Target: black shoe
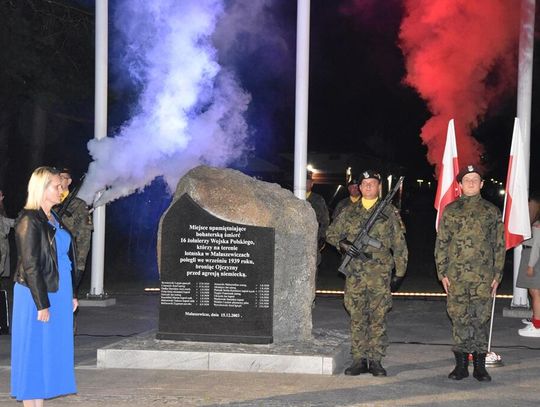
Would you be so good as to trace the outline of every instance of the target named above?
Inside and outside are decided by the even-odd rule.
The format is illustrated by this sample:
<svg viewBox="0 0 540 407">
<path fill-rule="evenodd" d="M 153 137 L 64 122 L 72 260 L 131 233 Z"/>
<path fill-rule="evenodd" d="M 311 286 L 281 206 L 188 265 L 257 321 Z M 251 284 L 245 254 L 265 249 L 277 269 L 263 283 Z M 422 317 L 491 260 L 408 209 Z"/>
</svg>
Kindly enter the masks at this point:
<svg viewBox="0 0 540 407">
<path fill-rule="evenodd" d="M 491 377 L 485 368 L 485 363 L 486 353 L 481 353 L 473 352 L 473 366 L 474 364 L 473 376 L 479 381 L 492 381 Z"/>
<path fill-rule="evenodd" d="M 468 368 L 469 362 L 468 357 L 468 353 L 462 352 L 454 351 L 456 365 L 454 369 L 447 377 L 454 380 L 461 380 L 469 376 Z"/>
<path fill-rule="evenodd" d="M 344 371 L 345 376 L 346 375 L 355 376 L 363 373 L 367 373 L 368 371 L 368 364 L 366 358 L 361 358 L 363 359 L 353 361 L 353 364 Z"/>
<path fill-rule="evenodd" d="M 387 372 L 386 371 L 382 366 L 381 361 L 378 361 L 370 360 L 369 365 L 369 372 L 374 376 L 387 376 Z"/>
</svg>

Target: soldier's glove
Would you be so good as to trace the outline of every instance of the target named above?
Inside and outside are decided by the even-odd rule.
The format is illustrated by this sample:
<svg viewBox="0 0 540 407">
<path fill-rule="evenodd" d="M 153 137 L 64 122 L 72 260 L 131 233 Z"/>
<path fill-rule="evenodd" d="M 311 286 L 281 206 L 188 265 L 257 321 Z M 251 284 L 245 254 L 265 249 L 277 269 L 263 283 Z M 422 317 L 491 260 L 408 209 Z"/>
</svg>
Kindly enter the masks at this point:
<svg viewBox="0 0 540 407">
<path fill-rule="evenodd" d="M 391 292 L 397 292 L 399 289 L 404 279 L 404 277 L 400 277 L 395 275 L 391 276 L 390 287 Z"/>
<path fill-rule="evenodd" d="M 339 242 L 339 247 L 340 251 L 344 254 L 346 254 L 354 258 L 358 257 L 361 253 L 359 250 L 353 243 L 346 239 L 344 239 Z"/>
</svg>

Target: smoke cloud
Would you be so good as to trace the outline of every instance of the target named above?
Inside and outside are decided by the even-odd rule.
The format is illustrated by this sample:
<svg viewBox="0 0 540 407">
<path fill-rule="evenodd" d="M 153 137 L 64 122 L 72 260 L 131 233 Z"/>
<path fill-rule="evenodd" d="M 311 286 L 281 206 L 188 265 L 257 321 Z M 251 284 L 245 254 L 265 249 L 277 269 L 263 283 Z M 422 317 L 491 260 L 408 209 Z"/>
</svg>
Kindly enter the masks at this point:
<svg viewBox="0 0 540 407">
<path fill-rule="evenodd" d="M 503 0 L 404 0 L 405 16 L 401 24 L 400 46 L 405 56 L 407 73 L 403 82 L 415 88 L 426 102 L 433 115 L 423 127 L 421 136 L 424 144 L 428 147 L 428 159 L 431 164 L 438 165 L 442 158 L 448 121 L 455 118 L 458 155 L 461 164 L 481 164 L 482 147 L 471 134 L 492 106 L 515 86 L 517 76 L 516 72 L 520 10 L 519 2 Z"/>
<path fill-rule="evenodd" d="M 219 65 L 217 51 L 211 41 L 211 37 L 224 10 L 224 3 L 220 0 L 119 0 L 114 17 L 114 25 L 123 44 L 123 53 L 120 57 L 122 68 L 141 92 L 132 116 L 113 137 L 89 141 L 88 148 L 93 159 L 79 196 L 90 204 L 95 198 L 96 192 L 106 189 L 98 203 L 105 203 L 140 190 L 158 176 L 162 176 L 172 191 L 185 172 L 199 164 L 225 166 L 242 156 L 248 149 L 248 127 L 244 118 L 251 96 L 240 87 L 233 72 Z"/>
</svg>

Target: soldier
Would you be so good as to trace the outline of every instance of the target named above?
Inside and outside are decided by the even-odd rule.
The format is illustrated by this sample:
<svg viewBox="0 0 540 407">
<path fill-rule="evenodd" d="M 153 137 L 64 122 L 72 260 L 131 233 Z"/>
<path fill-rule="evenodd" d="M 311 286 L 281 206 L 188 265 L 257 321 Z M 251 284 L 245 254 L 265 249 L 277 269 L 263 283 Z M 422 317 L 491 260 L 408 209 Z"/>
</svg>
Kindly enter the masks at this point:
<svg viewBox="0 0 540 407">
<path fill-rule="evenodd" d="M 435 256 L 438 277 L 447 293 L 447 311 L 453 326 L 454 351 L 456 366 L 448 377 L 455 380 L 460 380 L 468 376 L 468 355 L 472 352 L 474 364 L 473 376 L 480 381 L 490 381 L 491 377 L 485 369 L 485 362 L 488 340 L 489 324 L 493 297 L 502 277 L 505 255 L 504 229 L 499 209 L 481 197 L 480 191 L 483 186 L 482 174 L 476 167 L 469 165 L 458 173 L 457 179 L 462 189 L 463 195 L 457 200 L 446 206 L 439 225 L 435 248 Z"/>
<path fill-rule="evenodd" d="M 381 361 L 385 354 L 388 343 L 386 332 L 386 316 L 392 305 L 391 290 L 395 291 L 405 275 L 408 253 L 401 222 L 396 208 L 390 204 L 382 211 L 386 217 L 378 220 L 371 229 L 370 236 L 382 243 L 380 248 L 367 247 L 365 254 L 369 259 L 365 262 L 357 258 L 361 254 L 352 243 L 371 214 L 378 199 L 381 185 L 381 176 L 376 172 L 369 170 L 362 173 L 360 179 L 361 205 L 350 205 L 344 209 L 330 226 L 327 232 L 327 241 L 341 251 L 353 257 L 348 267 L 350 274 L 346 279 L 344 303 L 351 317 L 351 351 L 353 359 L 352 365 L 344 371 L 345 375 L 357 375 L 368 372 L 375 376 L 386 376 L 387 372 L 382 366 Z M 395 265 L 396 275 L 392 278 L 392 270 Z"/>
<path fill-rule="evenodd" d="M 76 244 L 77 250 L 77 268 L 81 276 L 84 271 L 89 250 L 90 250 L 91 238 L 93 227 L 91 218 L 88 207 L 84 201 L 78 197 L 74 197 L 69 202 L 68 206 L 63 212 L 62 221 L 71 232 Z M 65 204 L 65 200 L 69 194 L 69 186 L 72 182 L 71 174 L 69 169 L 63 168 L 60 174 L 63 192 L 61 196 L 62 204 Z"/>
<path fill-rule="evenodd" d="M 9 245 L 9 241 L 8 237 L 9 235 L 10 229 L 14 227 L 15 220 L 8 217 L 5 210 L 3 202 L 4 198 L 3 190 L 0 190 L 0 277 L 10 277 L 10 266 Z"/>
<path fill-rule="evenodd" d="M 358 186 L 359 182 L 357 177 L 353 177 L 348 183 L 348 188 L 349 196 L 339 201 L 335 207 L 332 216 L 332 220 L 335 220 L 336 218 L 343 209 L 348 206 L 357 204 L 360 202 L 361 194 Z"/>
<path fill-rule="evenodd" d="M 309 171 L 307 172 L 306 187 L 306 199 L 312 206 L 315 212 L 318 224 L 318 232 L 317 236 L 318 240 L 318 246 L 317 265 L 319 265 L 321 258 L 320 251 L 324 247 L 325 241 L 325 236 L 329 223 L 329 212 L 324 198 L 319 194 L 312 192 L 313 182 L 312 177 L 313 173 Z"/>
</svg>

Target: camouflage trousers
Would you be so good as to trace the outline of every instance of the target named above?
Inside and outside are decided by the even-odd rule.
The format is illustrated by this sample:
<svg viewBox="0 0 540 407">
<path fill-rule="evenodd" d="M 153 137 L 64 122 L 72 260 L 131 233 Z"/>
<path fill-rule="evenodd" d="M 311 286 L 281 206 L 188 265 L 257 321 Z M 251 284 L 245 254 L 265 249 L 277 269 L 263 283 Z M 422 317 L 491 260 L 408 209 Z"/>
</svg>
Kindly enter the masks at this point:
<svg viewBox="0 0 540 407">
<path fill-rule="evenodd" d="M 462 284 L 455 281 L 451 281 L 448 294 L 447 303 L 447 311 L 452 323 L 452 329 L 454 344 L 453 350 L 468 353 L 476 352 L 483 353 L 487 351 L 492 302 L 491 291 L 491 281 Z"/>
<path fill-rule="evenodd" d="M 354 359 L 366 358 L 372 360 L 381 360 L 385 354 L 388 343 L 386 331 L 386 316 L 392 305 L 392 299 L 388 284 L 389 272 L 365 275 L 351 275 L 346 280 L 344 304 L 351 317 L 351 353 Z"/>
<path fill-rule="evenodd" d="M 0 277 L 10 277 L 9 244 L 8 238 L 0 237 Z"/>
</svg>

